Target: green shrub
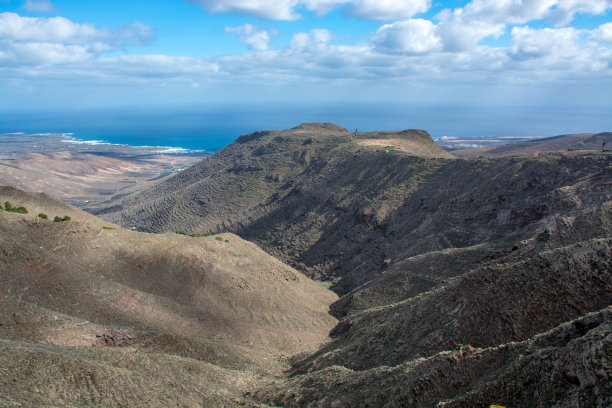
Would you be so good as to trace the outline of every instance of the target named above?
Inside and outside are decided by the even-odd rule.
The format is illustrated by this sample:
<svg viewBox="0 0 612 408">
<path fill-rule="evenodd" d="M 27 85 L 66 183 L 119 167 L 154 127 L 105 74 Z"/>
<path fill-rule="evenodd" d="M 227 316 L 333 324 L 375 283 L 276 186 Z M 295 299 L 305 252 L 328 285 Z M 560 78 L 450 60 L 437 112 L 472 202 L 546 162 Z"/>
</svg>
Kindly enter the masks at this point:
<svg viewBox="0 0 612 408">
<path fill-rule="evenodd" d="M 385 221 L 377 221 L 375 225 L 375 228 L 379 228 L 386 229 L 387 225 Z"/>
<path fill-rule="evenodd" d="M 224 242 L 229 243 L 227 242 L 231 242 L 228 240 L 226 238 Z"/>
<path fill-rule="evenodd" d="M 103 226 L 102 229 L 107 230 L 113 230 L 116 228 L 105 226 Z"/>
<path fill-rule="evenodd" d="M 219 236 L 215 237 L 215 239 L 219 241 L 223 241 L 223 238 Z"/>
<path fill-rule="evenodd" d="M 39 213 L 38 216 L 39 218 L 44 219 L 48 219 L 48 216 L 47 215 L 43 213 Z"/>
<path fill-rule="evenodd" d="M 176 234 L 183 235 L 188 235 L 183 231 L 175 231 Z"/>
<path fill-rule="evenodd" d="M 58 216 L 55 216 L 54 218 L 54 222 L 61 222 L 68 221 L 72 218 L 70 216 L 66 215 L 63 218 Z"/>
<path fill-rule="evenodd" d="M 12 203 L 11 203 L 8 201 L 7 200 L 4 204 L 4 209 L 9 212 L 11 212 L 23 214 L 27 214 L 28 212 L 28 210 L 24 207 L 23 206 L 13 207 Z M 0 207 L 1 209 L 1 205 Z"/>
<path fill-rule="evenodd" d="M 63 218 L 63 221 L 70 221 L 71 219 L 71 217 L 67 215 L 66 214 Z"/>
</svg>

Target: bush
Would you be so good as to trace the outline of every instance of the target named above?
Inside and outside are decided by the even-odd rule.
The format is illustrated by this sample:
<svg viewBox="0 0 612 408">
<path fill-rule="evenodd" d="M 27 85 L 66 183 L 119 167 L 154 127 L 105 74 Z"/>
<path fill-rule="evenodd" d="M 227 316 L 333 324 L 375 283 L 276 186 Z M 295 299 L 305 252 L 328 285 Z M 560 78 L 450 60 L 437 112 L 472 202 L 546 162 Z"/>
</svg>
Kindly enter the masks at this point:
<svg viewBox="0 0 612 408">
<path fill-rule="evenodd" d="M 54 222 L 61 222 L 68 221 L 72 218 L 67 215 L 66 214 L 63 218 L 58 216 L 55 216 L 54 218 Z"/>
<path fill-rule="evenodd" d="M 183 231 L 175 231 L 176 234 L 183 235 L 188 235 Z"/>
<path fill-rule="evenodd" d="M 223 238 L 219 236 L 215 237 L 215 239 L 219 241 L 223 241 Z"/>
<path fill-rule="evenodd" d="M 105 226 L 103 226 L 102 229 L 107 230 L 113 230 L 116 228 Z"/>
<path fill-rule="evenodd" d="M 7 200 L 4 204 L 4 208 L 6 211 L 11 212 L 23 214 L 27 214 L 29 212 L 28 211 L 25 207 L 21 206 L 17 207 L 13 207 L 13 205 L 8 201 Z"/>
<path fill-rule="evenodd" d="M 48 219 L 48 216 L 47 215 L 43 213 L 39 213 L 38 216 L 39 218 L 44 219 Z"/>
<path fill-rule="evenodd" d="M 209 237 L 211 234 L 210 233 L 198 234 L 194 233 L 189 235 L 192 237 Z"/>
</svg>

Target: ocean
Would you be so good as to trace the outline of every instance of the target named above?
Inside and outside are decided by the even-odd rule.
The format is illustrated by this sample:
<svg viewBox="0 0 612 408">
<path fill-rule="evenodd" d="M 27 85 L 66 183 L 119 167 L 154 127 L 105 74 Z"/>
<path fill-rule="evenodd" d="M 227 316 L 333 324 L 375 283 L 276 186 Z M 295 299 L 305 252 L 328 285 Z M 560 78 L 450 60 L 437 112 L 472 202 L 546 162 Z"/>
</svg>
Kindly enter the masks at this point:
<svg viewBox="0 0 612 408">
<path fill-rule="evenodd" d="M 288 104 L 282 106 L 202 108 L 169 109 L 149 108 L 97 109 L 62 111 L 0 113 L 0 133 L 70 133 L 76 141 L 97 141 L 135 146 L 161 146 L 214 152 L 236 140 L 240 135 L 267 129 L 287 129 L 306 122 L 330 122 L 346 128 L 350 131 L 397 130 L 414 128 L 427 130 L 434 139 L 444 136 L 473 137 L 520 135 L 554 136 L 561 134 L 602 131 L 608 130 L 609 119 L 600 112 L 562 112 L 552 109 L 544 109 L 522 112 L 489 108 L 477 109 L 459 106 L 360 106 L 337 105 L 324 107 L 318 106 L 292 106 Z"/>
</svg>

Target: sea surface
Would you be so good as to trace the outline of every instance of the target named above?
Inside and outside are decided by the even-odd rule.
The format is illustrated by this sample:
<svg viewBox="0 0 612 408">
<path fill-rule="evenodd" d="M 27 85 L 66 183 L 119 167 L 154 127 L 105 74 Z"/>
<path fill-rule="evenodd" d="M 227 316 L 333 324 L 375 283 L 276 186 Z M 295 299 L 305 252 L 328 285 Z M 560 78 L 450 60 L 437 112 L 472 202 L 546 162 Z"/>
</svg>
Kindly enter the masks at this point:
<svg viewBox="0 0 612 408">
<path fill-rule="evenodd" d="M 337 105 L 324 107 L 283 105 L 274 107 L 243 106 L 216 108 L 163 109 L 158 108 L 86 109 L 69 111 L 19 112 L 0 112 L 0 133 L 67 133 L 77 142 L 109 143 L 133 146 L 160 146 L 213 152 L 226 146 L 244 134 L 267 129 L 287 129 L 306 122 L 330 122 L 346 128 L 350 131 L 397 130 L 416 128 L 427 130 L 435 140 L 443 136 L 460 137 L 472 137 L 522 135 L 554 136 L 562 134 L 603 131 L 610 130 L 609 120 L 599 112 L 562 112 L 552 109 L 544 109 L 516 112 L 507 109 L 503 111 L 485 107 L 477 110 L 459 106 L 355 106 Z"/>
</svg>

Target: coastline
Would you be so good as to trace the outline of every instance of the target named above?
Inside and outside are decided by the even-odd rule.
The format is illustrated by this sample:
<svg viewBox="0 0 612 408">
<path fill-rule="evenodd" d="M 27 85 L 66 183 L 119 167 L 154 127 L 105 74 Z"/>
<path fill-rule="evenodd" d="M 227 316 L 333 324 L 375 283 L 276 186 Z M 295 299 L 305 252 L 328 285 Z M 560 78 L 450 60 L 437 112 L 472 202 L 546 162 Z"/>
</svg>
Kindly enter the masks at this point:
<svg viewBox="0 0 612 408">
<path fill-rule="evenodd" d="M 169 178 L 182 171 L 208 156 L 211 152 L 168 146 L 135 146 L 124 144 L 111 143 L 104 140 L 84 140 L 76 138 L 72 133 L 18 133 L 0 133 L 0 185 L 8 185 L 27 191 L 47 193 L 67 203 L 81 208 L 90 207 L 134 193 Z"/>
</svg>

